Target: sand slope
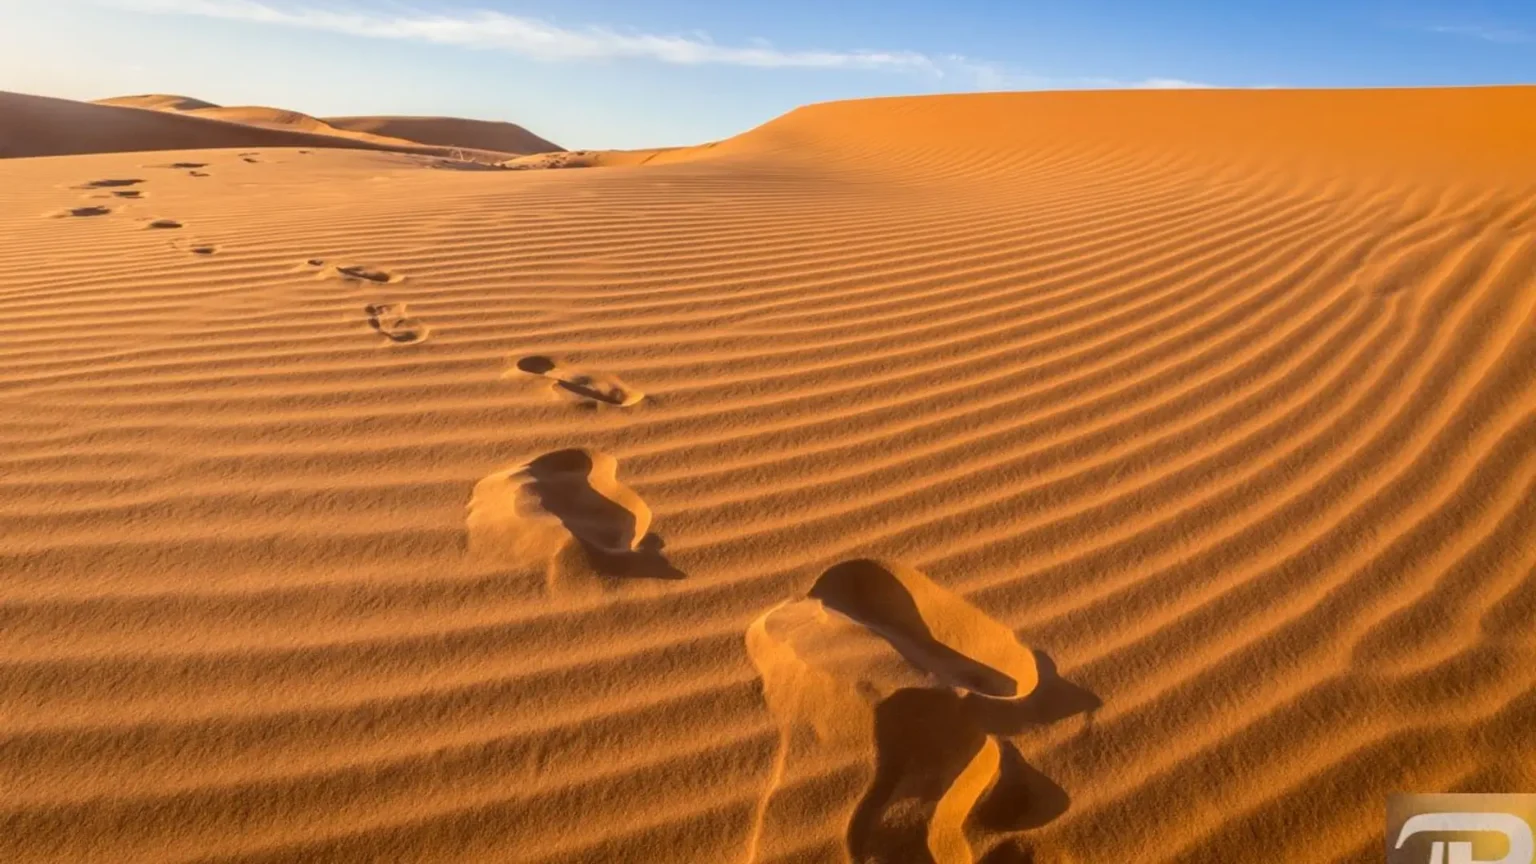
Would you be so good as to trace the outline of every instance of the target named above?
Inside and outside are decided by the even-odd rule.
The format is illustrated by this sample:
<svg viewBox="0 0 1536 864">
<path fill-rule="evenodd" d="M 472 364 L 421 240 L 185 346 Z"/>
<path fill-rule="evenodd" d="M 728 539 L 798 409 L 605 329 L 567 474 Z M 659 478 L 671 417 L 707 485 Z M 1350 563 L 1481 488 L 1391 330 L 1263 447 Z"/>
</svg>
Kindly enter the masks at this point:
<svg viewBox="0 0 1536 864">
<path fill-rule="evenodd" d="M 447 172 L 403 153 L 277 148 L 67 156 L 0 161 L 0 293 L 7 321 L 0 369 L 0 860 L 23 862 L 685 861 L 1320 862 L 1380 860 L 1384 798 L 1391 790 L 1531 791 L 1536 781 L 1536 246 L 1536 89 L 995 94 L 811 105 L 736 138 L 636 165 L 585 171 Z M 144 119 L 39 140 L 30 153 L 142 145 Z M 214 132 L 217 121 L 87 105 Z M 64 111 L 49 100 L 5 97 L 31 111 Z"/>
</svg>

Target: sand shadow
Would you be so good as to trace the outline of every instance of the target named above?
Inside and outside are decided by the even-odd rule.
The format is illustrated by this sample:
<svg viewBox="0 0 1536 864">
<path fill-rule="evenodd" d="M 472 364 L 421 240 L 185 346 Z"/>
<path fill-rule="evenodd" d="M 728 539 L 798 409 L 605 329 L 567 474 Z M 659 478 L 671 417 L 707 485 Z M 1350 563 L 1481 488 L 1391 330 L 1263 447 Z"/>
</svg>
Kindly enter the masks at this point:
<svg viewBox="0 0 1536 864">
<path fill-rule="evenodd" d="M 1102 704 L 1092 693 L 1055 675 L 1054 666 L 1041 652 L 1034 655 L 1051 669 L 1034 692 L 1017 702 L 981 699 L 949 689 L 903 689 L 888 696 L 875 709 L 876 772 L 874 778 L 850 819 L 846 842 L 854 861 L 909 861 L 926 864 L 971 860 L 966 833 L 968 823 L 985 834 L 1015 834 L 1044 826 L 1064 814 L 1070 806 L 1069 792 L 1027 762 L 1008 736 L 1034 725 L 1045 725 L 1098 708 Z M 993 849 L 984 860 L 1006 860 L 1007 853 Z M 1010 842 L 1001 845 L 1027 855 L 1025 848 Z"/>
</svg>

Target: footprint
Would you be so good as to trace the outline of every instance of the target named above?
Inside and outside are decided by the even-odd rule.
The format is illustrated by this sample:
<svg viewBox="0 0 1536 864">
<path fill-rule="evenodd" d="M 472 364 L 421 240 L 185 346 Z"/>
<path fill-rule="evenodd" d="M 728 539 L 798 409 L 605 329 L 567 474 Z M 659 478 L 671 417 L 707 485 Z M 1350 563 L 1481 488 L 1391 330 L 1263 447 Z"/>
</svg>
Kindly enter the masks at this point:
<svg viewBox="0 0 1536 864">
<path fill-rule="evenodd" d="M 189 176 L 201 178 L 210 176 L 208 173 L 194 170 L 189 172 Z"/>
<path fill-rule="evenodd" d="M 113 211 L 110 207 L 96 205 L 92 205 L 68 209 L 56 214 L 56 217 L 87 217 L 107 215 Z"/>
<path fill-rule="evenodd" d="M 242 160 L 248 163 L 256 163 L 260 161 L 257 157 L 261 156 L 259 152 L 250 152 L 246 153 L 242 153 L 238 154 Z"/>
<path fill-rule="evenodd" d="M 166 165 L 152 167 L 158 167 L 181 170 L 193 170 L 206 167 L 210 163 L 194 162 L 176 162 Z"/>
<path fill-rule="evenodd" d="M 134 178 L 132 179 L 104 179 L 91 181 L 75 188 L 88 189 L 126 187 L 136 185 L 145 182 L 143 179 Z"/>
<path fill-rule="evenodd" d="M 305 263 L 311 267 L 323 267 L 319 276 L 338 278 L 350 281 L 366 282 L 376 284 L 391 284 L 403 281 L 404 277 L 389 270 L 358 265 L 338 265 L 326 266 L 322 259 L 310 259 Z"/>
<path fill-rule="evenodd" d="M 588 404 L 603 404 L 626 407 L 639 403 L 646 396 L 643 392 L 626 384 L 615 376 L 563 367 L 552 358 L 540 355 L 531 355 L 519 359 L 515 364 L 517 371 L 551 379 L 553 390 L 558 394 L 574 397 Z"/>
<path fill-rule="evenodd" d="M 407 316 L 405 304 L 388 304 L 370 305 L 365 308 L 370 326 L 391 341 L 397 343 L 412 343 L 426 340 L 429 330 L 415 319 Z"/>
<path fill-rule="evenodd" d="M 190 241 L 183 239 L 171 241 L 172 247 L 185 252 L 198 256 L 210 256 L 214 254 L 218 251 L 218 247 L 212 244 Z"/>
<path fill-rule="evenodd" d="M 776 799 L 776 793 L 810 778 L 831 758 L 862 764 L 863 785 L 836 805 L 847 814 L 846 850 L 853 861 L 892 860 L 975 861 L 963 825 L 1002 776 L 1006 746 L 1000 737 L 1014 731 L 1042 680 L 1039 659 L 1006 627 L 912 568 L 868 560 L 842 562 L 821 574 L 804 598 L 780 604 L 754 621 L 746 635 L 747 652 L 762 678 L 765 700 L 780 729 L 780 743 L 768 789 L 760 803 L 750 841 L 749 860 L 777 857 L 794 848 L 800 820 L 793 801 Z"/>
<path fill-rule="evenodd" d="M 545 566 L 552 583 L 575 577 L 557 572 L 558 567 L 574 568 L 565 552 L 578 553 L 581 564 L 598 575 L 674 579 L 684 576 L 660 552 L 665 543 L 650 531 L 652 512 L 639 495 L 617 479 L 618 460 L 600 452 L 584 449 L 568 449 L 549 453 L 486 477 L 476 485 L 468 506 L 467 525 L 470 555 L 503 563 Z"/>
<path fill-rule="evenodd" d="M 114 197 L 126 199 L 140 199 L 142 196 L 142 192 L 138 190 L 119 190 L 111 193 Z"/>
<path fill-rule="evenodd" d="M 171 219 L 156 219 L 146 224 L 146 229 L 179 229 L 183 227 L 181 222 Z"/>
</svg>

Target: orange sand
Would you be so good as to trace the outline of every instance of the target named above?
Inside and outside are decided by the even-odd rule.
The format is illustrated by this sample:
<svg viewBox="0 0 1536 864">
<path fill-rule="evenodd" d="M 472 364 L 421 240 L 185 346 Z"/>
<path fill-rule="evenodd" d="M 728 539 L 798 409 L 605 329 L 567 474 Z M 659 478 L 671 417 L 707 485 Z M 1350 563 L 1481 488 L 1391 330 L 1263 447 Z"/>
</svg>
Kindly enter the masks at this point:
<svg viewBox="0 0 1536 864">
<path fill-rule="evenodd" d="M 169 862 L 1326 862 L 1379 860 L 1390 791 L 1536 791 L 1536 164 L 1536 88 L 1398 91 L 1042 93 L 871 100 L 806 107 L 716 146 L 527 159 L 520 166 L 594 165 L 590 170 L 447 171 L 436 147 L 538 152 L 508 128 L 406 118 L 318 118 L 157 96 L 114 106 L 0 96 L 0 156 L 0 189 L 0 840 L 0 862 Z"/>
</svg>

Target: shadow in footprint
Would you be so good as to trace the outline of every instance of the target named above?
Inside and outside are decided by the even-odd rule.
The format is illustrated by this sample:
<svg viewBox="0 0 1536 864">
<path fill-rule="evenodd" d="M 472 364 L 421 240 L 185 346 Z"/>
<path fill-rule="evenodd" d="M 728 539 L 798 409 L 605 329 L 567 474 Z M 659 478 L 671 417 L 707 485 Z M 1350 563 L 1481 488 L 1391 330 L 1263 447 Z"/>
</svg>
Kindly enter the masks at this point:
<svg viewBox="0 0 1536 864">
<path fill-rule="evenodd" d="M 531 479 L 531 489 L 543 509 L 557 518 L 575 538 L 592 550 L 604 555 L 626 555 L 641 551 L 648 532 L 651 516 L 650 509 L 625 487 L 619 487 L 615 471 L 609 472 L 590 451 L 572 448 L 546 454 L 529 462 L 524 470 Z"/>
<path fill-rule="evenodd" d="M 910 567 L 856 559 L 827 569 L 802 599 L 781 604 L 755 621 L 747 633 L 747 650 L 763 681 L 764 695 L 781 732 L 779 756 L 754 827 L 751 856 L 772 857 L 794 847 L 797 824 L 792 801 L 781 818 L 775 807 L 775 792 L 793 788 L 831 758 L 869 766 L 862 793 L 841 803 L 848 811 L 846 850 L 853 861 L 974 862 L 965 828 L 968 821 L 993 832 L 1019 831 L 1045 824 L 1065 811 L 1070 801 L 1064 790 L 1024 762 L 1007 737 L 1029 726 L 1092 710 L 1100 704 L 1092 694 L 1061 679 L 1047 656 L 1020 645 L 1012 631 Z"/>
<path fill-rule="evenodd" d="M 551 561 L 573 553 L 602 576 L 662 579 L 681 579 L 685 575 L 670 564 L 663 552 L 664 542 L 650 531 L 652 512 L 642 499 L 617 478 L 617 460 L 600 452 L 574 448 L 546 453 L 517 467 L 490 475 L 476 485 L 469 507 L 468 523 L 470 552 L 526 562 L 537 560 Z"/>
<path fill-rule="evenodd" d="M 104 206 L 94 205 L 69 209 L 58 215 L 69 217 L 89 217 L 107 215 L 112 212 L 111 208 Z"/>
<path fill-rule="evenodd" d="M 162 230 L 179 229 L 183 227 L 181 222 L 171 219 L 157 219 L 150 222 L 146 225 L 146 229 L 157 230 Z"/>
<path fill-rule="evenodd" d="M 369 323 L 374 330 L 398 345 L 423 341 L 428 335 L 428 329 L 415 319 L 407 316 L 405 304 L 375 304 L 364 307 Z"/>
<path fill-rule="evenodd" d="M 75 188 L 88 189 L 92 189 L 126 187 L 136 185 L 145 182 L 143 179 L 135 178 L 126 178 L 124 179 L 104 179 L 91 181 Z"/>
<path fill-rule="evenodd" d="M 111 193 L 114 197 L 125 199 L 140 199 L 142 196 L 142 192 L 138 190 L 119 190 Z"/>
<path fill-rule="evenodd" d="M 627 385 L 615 376 L 566 368 L 550 357 L 541 355 L 530 355 L 516 361 L 515 366 L 521 372 L 551 379 L 554 390 L 593 404 L 602 404 L 624 407 L 634 406 L 646 396 L 643 392 Z"/>
<path fill-rule="evenodd" d="M 1020 832 L 1042 827 L 1065 813 L 1070 805 L 1070 796 L 1062 787 L 1028 764 L 1015 746 L 1011 742 L 1004 744 L 997 781 L 975 810 L 976 821 L 981 827 L 1002 833 Z"/>
</svg>

